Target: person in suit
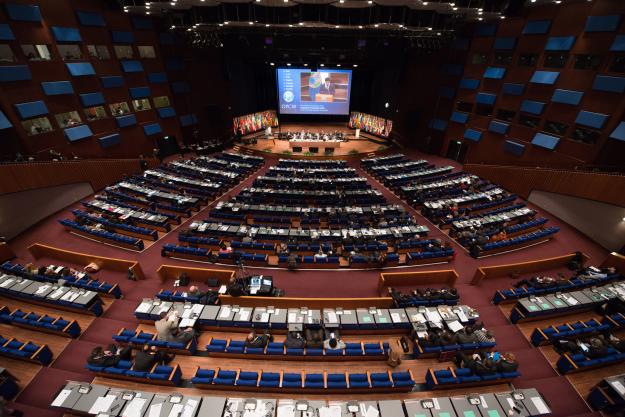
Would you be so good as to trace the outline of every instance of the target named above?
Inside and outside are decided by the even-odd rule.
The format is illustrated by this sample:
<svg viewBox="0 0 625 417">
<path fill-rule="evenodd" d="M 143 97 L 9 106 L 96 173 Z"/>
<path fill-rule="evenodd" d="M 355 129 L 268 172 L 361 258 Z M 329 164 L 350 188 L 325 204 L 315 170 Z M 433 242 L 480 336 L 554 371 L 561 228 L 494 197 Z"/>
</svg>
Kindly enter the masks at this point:
<svg viewBox="0 0 625 417">
<path fill-rule="evenodd" d="M 91 352 L 87 359 L 88 365 L 103 367 L 114 367 L 122 360 L 130 360 L 132 351 L 131 346 L 119 347 L 111 343 L 106 349 L 100 346 L 95 347 Z"/>
<path fill-rule="evenodd" d="M 234 297 L 245 295 L 245 283 L 240 279 L 235 278 L 237 277 L 232 277 L 229 281 L 227 285 L 227 293 L 230 295 Z"/>
<path fill-rule="evenodd" d="M 245 342 L 245 347 L 264 348 L 272 339 L 270 335 L 266 333 L 261 335 L 258 335 L 253 331 L 247 335 Z"/>
<path fill-rule="evenodd" d="M 454 334 L 454 342 L 458 344 L 467 344 L 476 343 L 477 339 L 473 332 L 473 326 L 466 326 L 464 329 Z"/>
<path fill-rule="evenodd" d="M 288 348 L 292 348 L 296 349 L 303 348 L 306 346 L 306 341 L 303 337 L 301 333 L 302 332 L 294 331 L 289 331 L 286 338 L 285 342 L 285 346 Z"/>
<path fill-rule="evenodd" d="M 156 346 L 151 346 L 145 344 L 140 351 L 137 352 L 135 356 L 133 370 L 143 372 L 148 372 L 157 364 L 163 364 L 169 362 L 174 358 L 167 355 L 163 352 L 159 350 Z"/>
<path fill-rule="evenodd" d="M 335 93 L 335 87 L 332 83 L 329 76 L 326 76 L 323 80 L 322 84 L 319 88 L 319 94 L 323 94 L 334 95 Z"/>
<path fill-rule="evenodd" d="M 159 320 L 155 322 L 155 326 L 157 333 L 157 340 L 161 341 L 185 343 L 189 342 L 195 335 L 195 331 L 191 328 L 180 330 L 178 325 L 179 319 L 176 313 L 169 315 L 162 311 L 159 316 Z"/>
<path fill-rule="evenodd" d="M 506 373 L 516 372 L 518 368 L 518 363 L 513 353 L 508 352 L 501 355 L 499 361 L 496 362 L 496 366 L 497 372 Z"/>
<path fill-rule="evenodd" d="M 609 354 L 608 349 L 606 345 L 602 339 L 595 337 L 596 338 L 591 338 L 588 344 L 588 350 L 584 351 L 584 355 L 591 359 L 595 359 L 604 357 Z"/>
<path fill-rule="evenodd" d="M 329 337 L 323 342 L 324 349 L 329 350 L 340 350 L 345 349 L 346 346 L 344 342 L 336 337 L 335 333 L 330 333 Z"/>
</svg>

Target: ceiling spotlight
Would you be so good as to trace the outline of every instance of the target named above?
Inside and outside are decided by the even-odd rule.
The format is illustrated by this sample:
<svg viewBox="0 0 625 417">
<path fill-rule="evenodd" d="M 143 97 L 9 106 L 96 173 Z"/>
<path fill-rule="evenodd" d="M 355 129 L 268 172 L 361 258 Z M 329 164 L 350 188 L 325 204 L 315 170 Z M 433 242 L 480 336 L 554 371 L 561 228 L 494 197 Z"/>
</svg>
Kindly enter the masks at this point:
<svg viewBox="0 0 625 417">
<path fill-rule="evenodd" d="M 275 65 L 274 62 L 271 62 L 270 65 L 273 66 Z"/>
<path fill-rule="evenodd" d="M 148 3 L 144 6 L 148 9 L 151 7 L 149 3 Z"/>
<path fill-rule="evenodd" d="M 128 13 L 128 9 L 124 9 L 124 12 L 127 13 Z"/>
<path fill-rule="evenodd" d="M 228 25 L 229 23 L 229 21 L 225 21 L 224 24 L 224 25 Z"/>
<path fill-rule="evenodd" d="M 556 0 L 555 2 L 556 4 L 560 4 L 561 2 L 561 0 Z"/>
<path fill-rule="evenodd" d="M 482 17 L 478 17 L 478 20 L 481 21 L 484 19 Z"/>
<path fill-rule="evenodd" d="M 294 26 L 291 24 L 290 24 L 287 26 L 291 28 Z"/>
<path fill-rule="evenodd" d="M 341 67 L 341 64 L 337 64 L 337 67 Z"/>
<path fill-rule="evenodd" d="M 223 24 L 219 23 L 221 24 L 218 24 L 219 27 L 223 27 Z"/>
<path fill-rule="evenodd" d="M 342 4 L 346 1 L 344 0 L 343 0 L 338 1 Z"/>
<path fill-rule="evenodd" d="M 439 32 L 437 32 L 437 36 L 440 36 L 442 34 Z"/>
<path fill-rule="evenodd" d="M 537 1 L 535 0 L 531 0 L 531 3 L 535 3 Z"/>
<path fill-rule="evenodd" d="M 372 0 L 368 0 L 367 2 L 368 4 L 372 4 L 374 2 Z"/>
<path fill-rule="evenodd" d="M 284 0 L 284 3 L 288 3 L 289 0 Z"/>
<path fill-rule="evenodd" d="M 375 28 L 379 27 L 379 24 L 375 24 L 374 26 Z"/>
<path fill-rule="evenodd" d="M 247 23 L 250 25 L 253 25 L 255 23 L 251 21 Z"/>
<path fill-rule="evenodd" d="M 484 13 L 482 11 L 478 11 L 478 14 L 481 15 Z"/>
<path fill-rule="evenodd" d="M 288 63 L 285 65 L 290 66 L 291 66 L 291 63 Z"/>
<path fill-rule="evenodd" d="M 481 12 L 484 10 L 481 8 L 479 8 L 478 11 Z"/>
<path fill-rule="evenodd" d="M 173 25 L 169 28 L 171 29 L 175 29 L 175 25 Z"/>
<path fill-rule="evenodd" d="M 458 7 L 453 7 L 452 10 L 456 11 L 457 9 L 458 11 Z"/>
<path fill-rule="evenodd" d="M 358 64 L 353 64 L 353 67 L 358 67 Z"/>
<path fill-rule="evenodd" d="M 341 26 L 337 25 L 334 27 L 338 29 L 338 28 Z"/>
<path fill-rule="evenodd" d="M 270 24 L 265 24 L 265 27 L 270 27 Z"/>
<path fill-rule="evenodd" d="M 428 27 L 427 30 L 430 31 L 434 29 L 432 27 Z"/>
<path fill-rule="evenodd" d="M 309 65 L 306 63 L 305 62 L 304 67 L 307 67 Z"/>
<path fill-rule="evenodd" d="M 326 65 L 322 63 L 321 62 L 320 67 L 324 67 Z"/>
<path fill-rule="evenodd" d="M 364 27 L 361 25 L 359 25 L 358 28 L 361 29 Z"/>
<path fill-rule="evenodd" d="M 302 22 L 299 23 L 300 27 L 301 26 L 305 24 Z"/>
<path fill-rule="evenodd" d="M 146 15 L 150 15 L 150 11 L 146 11 Z"/>
<path fill-rule="evenodd" d="M 428 2 L 422 2 L 423 5 L 426 6 L 428 5 Z"/>
<path fill-rule="evenodd" d="M 501 17 L 500 15 L 500 19 L 505 19 L 505 16 L 502 15 Z M 559 1 L 560 0 L 558 0 L 558 1 Z"/>
<path fill-rule="evenodd" d="M 260 2 L 262 0 L 256 0 L 256 2 Z M 201 0 L 203 1 L 205 0 Z"/>
</svg>

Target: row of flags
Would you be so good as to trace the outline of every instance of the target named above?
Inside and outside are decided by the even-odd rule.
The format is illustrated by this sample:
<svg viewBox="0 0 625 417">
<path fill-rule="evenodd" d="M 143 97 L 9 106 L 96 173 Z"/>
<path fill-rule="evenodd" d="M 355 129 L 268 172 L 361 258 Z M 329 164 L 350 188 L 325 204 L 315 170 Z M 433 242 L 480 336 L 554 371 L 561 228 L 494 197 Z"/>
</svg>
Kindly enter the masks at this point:
<svg viewBox="0 0 625 417">
<path fill-rule="evenodd" d="M 380 117 L 358 112 L 353 112 L 350 114 L 349 125 L 350 128 L 357 129 L 383 137 L 388 137 L 392 129 L 392 120 L 388 120 Z"/>
<path fill-rule="evenodd" d="M 233 129 L 235 134 L 240 133 L 241 135 L 245 135 L 251 133 L 264 129 L 270 126 L 275 128 L 278 124 L 278 120 L 276 110 L 266 110 L 266 111 L 245 115 L 233 118 Z"/>
</svg>

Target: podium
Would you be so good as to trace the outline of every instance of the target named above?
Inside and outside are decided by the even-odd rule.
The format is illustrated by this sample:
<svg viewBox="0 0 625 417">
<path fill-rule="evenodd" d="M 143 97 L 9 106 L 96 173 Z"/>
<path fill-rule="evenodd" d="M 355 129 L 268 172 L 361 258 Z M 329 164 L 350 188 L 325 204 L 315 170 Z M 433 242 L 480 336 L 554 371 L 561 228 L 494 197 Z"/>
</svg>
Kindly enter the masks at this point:
<svg viewBox="0 0 625 417">
<path fill-rule="evenodd" d="M 315 101 L 318 102 L 333 102 L 334 96 L 331 94 L 321 94 L 317 93 L 315 96 Z"/>
</svg>

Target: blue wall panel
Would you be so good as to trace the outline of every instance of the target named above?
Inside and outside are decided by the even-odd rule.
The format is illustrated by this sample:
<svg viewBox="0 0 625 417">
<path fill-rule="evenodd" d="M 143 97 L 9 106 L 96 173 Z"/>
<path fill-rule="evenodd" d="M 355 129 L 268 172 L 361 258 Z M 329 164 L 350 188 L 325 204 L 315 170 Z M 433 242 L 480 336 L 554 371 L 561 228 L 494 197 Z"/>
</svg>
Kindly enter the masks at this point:
<svg viewBox="0 0 625 417">
<path fill-rule="evenodd" d="M 105 27 L 106 25 L 103 15 L 93 12 L 80 11 L 76 11 L 77 18 L 81 25 L 86 26 Z"/>
<path fill-rule="evenodd" d="M 151 92 L 149 87 L 134 87 L 129 89 L 129 93 L 132 98 L 135 99 L 145 98 L 150 96 Z"/>
<path fill-rule="evenodd" d="M 102 76 L 104 77 L 100 77 L 102 85 L 105 88 L 113 88 L 120 87 L 124 85 L 124 78 L 120 76 Z"/>
<path fill-rule="evenodd" d="M 549 37 L 544 51 L 569 51 L 572 47 L 575 42 L 575 36 L 565 36 L 561 37 Z"/>
<path fill-rule="evenodd" d="M 551 20 L 529 20 L 526 24 L 524 28 L 522 33 L 525 35 L 534 34 L 545 34 L 550 30 Z"/>
<path fill-rule="evenodd" d="M 462 124 L 466 124 L 468 120 L 470 114 L 461 112 L 454 111 L 456 112 L 453 112 L 450 118 L 451 121 Z"/>
<path fill-rule="evenodd" d="M 187 114 L 189 115 L 184 115 L 180 116 L 180 120 L 181 126 L 185 127 L 190 125 L 197 124 L 197 119 L 195 114 Z"/>
<path fill-rule="evenodd" d="M 88 125 L 80 125 L 80 126 L 68 128 L 64 129 L 64 133 L 67 139 L 71 142 L 77 141 L 83 139 L 93 136 L 93 134 Z"/>
<path fill-rule="evenodd" d="M 35 102 L 20 103 L 15 105 L 16 110 L 21 118 L 22 119 L 26 119 L 42 115 L 48 114 L 48 109 L 43 101 L 33 101 Z"/>
<path fill-rule="evenodd" d="M 481 140 L 482 136 L 482 132 L 474 129 L 466 129 L 463 136 L 466 139 L 474 142 L 478 142 Z"/>
<path fill-rule="evenodd" d="M 587 16 L 584 32 L 595 32 L 616 31 L 620 23 L 621 17 L 620 15 L 606 15 L 602 16 Z"/>
<path fill-rule="evenodd" d="M 507 140 L 506 140 L 504 144 L 504 151 L 505 151 L 512 154 L 517 156 L 521 156 L 524 153 L 525 149 L 525 145 L 513 141 Z"/>
<path fill-rule="evenodd" d="M 495 40 L 494 45 L 494 49 L 497 50 L 512 50 L 515 48 L 516 44 L 516 38 L 514 37 L 497 37 Z"/>
<path fill-rule="evenodd" d="M 52 26 L 51 30 L 54 37 L 57 42 L 81 42 L 82 40 L 79 29 L 78 28 L 66 27 Z"/>
<path fill-rule="evenodd" d="M 493 67 L 488 67 L 485 71 L 483 77 L 489 79 L 501 79 L 504 77 L 506 70 L 505 68 Z"/>
<path fill-rule="evenodd" d="M 131 115 L 126 115 L 117 117 L 115 118 L 118 126 L 119 127 L 121 128 L 136 125 L 137 123 L 136 116 L 133 114 L 129 114 Z"/>
<path fill-rule="evenodd" d="M 609 137 L 616 140 L 625 141 L 625 122 L 620 122 L 616 129 L 611 133 Z"/>
<path fill-rule="evenodd" d="M 485 37 L 494 36 L 497 30 L 497 26 L 496 24 L 488 23 L 481 23 L 475 26 L 474 35 L 476 37 Z"/>
<path fill-rule="evenodd" d="M 552 96 L 551 101 L 558 103 L 574 105 L 579 105 L 583 97 L 584 93 L 579 91 L 556 89 Z"/>
<path fill-rule="evenodd" d="M 535 133 L 535 135 L 531 142 L 533 145 L 541 147 L 552 150 L 555 148 L 560 140 L 560 138 L 542 133 Z"/>
<path fill-rule="evenodd" d="M 1 130 L 13 127 L 12 126 L 12 125 L 8 119 L 2 111 L 0 111 L 0 130 Z"/>
<path fill-rule="evenodd" d="M 455 89 L 452 87 L 444 86 L 439 89 L 439 96 L 442 97 L 450 99 L 454 99 L 453 98 L 455 94 Z"/>
<path fill-rule="evenodd" d="M 10 20 L 23 21 L 36 22 L 40 22 L 42 19 L 40 11 L 39 6 L 33 5 L 18 4 L 12 3 L 7 3 L 6 7 Z"/>
<path fill-rule="evenodd" d="M 181 71 L 185 69 L 185 64 L 184 60 L 180 57 L 169 57 L 171 58 L 167 58 L 165 63 L 165 67 L 167 71 Z"/>
<path fill-rule="evenodd" d="M 432 119 L 430 122 L 429 127 L 434 130 L 443 131 L 445 131 L 447 127 L 447 121 L 439 119 Z"/>
<path fill-rule="evenodd" d="M 609 116 L 604 114 L 596 113 L 591 112 L 582 110 L 579 113 L 575 121 L 576 124 L 593 128 L 600 129 L 603 127 Z"/>
<path fill-rule="evenodd" d="M 168 118 L 175 117 L 176 115 L 175 109 L 171 107 L 164 107 L 157 109 L 159 116 L 159 117 L 163 119 Z"/>
<path fill-rule="evenodd" d="M 83 107 L 90 107 L 104 104 L 105 102 L 104 95 L 100 92 L 95 92 L 93 93 L 85 93 L 79 95 Z"/>
<path fill-rule="evenodd" d="M 148 81 L 153 84 L 160 84 L 165 83 L 168 81 L 167 76 L 165 72 L 157 72 L 155 73 L 148 73 Z"/>
<path fill-rule="evenodd" d="M 71 75 L 75 77 L 82 76 L 88 76 L 96 74 L 94 69 L 91 63 L 87 62 L 78 62 L 76 63 L 66 63 L 66 66 Z"/>
<path fill-rule="evenodd" d="M 524 100 L 521 104 L 520 111 L 536 115 L 540 115 L 543 111 L 546 103 L 530 100 Z"/>
<path fill-rule="evenodd" d="M 464 89 L 476 90 L 479 86 L 480 81 L 477 79 L 464 78 L 462 79 L 461 79 L 459 84 L 459 88 Z"/>
<path fill-rule="evenodd" d="M 56 82 L 42 82 L 41 85 L 44 92 L 47 96 L 73 94 L 74 92 L 71 82 L 67 81 L 58 81 Z"/>
<path fill-rule="evenodd" d="M 101 137 L 98 139 L 99 143 L 102 148 L 107 148 L 115 145 L 120 143 L 121 141 L 121 135 L 118 133 L 114 133 L 116 134 L 112 134 Z"/>
<path fill-rule="evenodd" d="M 163 132 L 159 123 L 149 123 L 151 124 L 147 124 L 143 125 L 143 129 L 146 136 L 148 136 L 156 134 Z"/>
<path fill-rule="evenodd" d="M 597 75 L 593 84 L 593 90 L 609 92 L 621 93 L 625 92 L 625 78 L 621 77 L 615 77 L 609 76 Z"/>
<path fill-rule="evenodd" d="M 524 91 L 524 84 L 512 83 L 504 83 L 503 85 L 503 89 L 502 89 L 504 94 L 513 95 L 522 95 Z"/>
<path fill-rule="evenodd" d="M 495 103 L 497 97 L 496 94 L 482 93 L 478 93 L 476 96 L 476 101 L 477 103 L 491 105 Z"/>
<path fill-rule="evenodd" d="M 131 44 L 135 42 L 135 40 L 133 32 L 127 31 L 111 31 L 112 42 L 118 44 Z"/>
<path fill-rule="evenodd" d="M 191 91 L 189 83 L 183 81 L 179 81 L 177 82 L 173 82 L 171 86 L 172 88 L 172 92 L 176 94 L 187 94 Z"/>
<path fill-rule="evenodd" d="M 492 120 L 489 125 L 488 130 L 495 133 L 501 134 L 505 134 L 509 128 L 509 124 L 507 123 L 494 120 Z"/>
<path fill-rule="evenodd" d="M 142 30 L 150 30 L 154 29 L 153 21 L 151 19 L 143 17 L 137 16 L 133 16 L 132 19 L 133 28 L 135 29 Z"/>
<path fill-rule="evenodd" d="M 137 60 L 121 60 L 120 63 L 122 67 L 123 72 L 128 73 L 142 72 L 143 71 L 143 67 L 141 62 Z"/>
<path fill-rule="evenodd" d="M 559 76 L 559 72 L 547 71 L 535 71 L 530 81 L 531 83 L 551 85 L 555 84 Z"/>
<path fill-rule="evenodd" d="M 9 25 L 7 24 L 0 24 L 0 40 L 15 40 L 15 37 Z"/>
<path fill-rule="evenodd" d="M 25 65 L 16 65 L 14 66 L 0 66 L 0 82 L 11 82 L 16 81 L 31 80 L 32 76 L 29 67 Z"/>
<path fill-rule="evenodd" d="M 625 51 L 625 35 L 617 35 L 614 40 L 610 48 L 610 51 L 617 52 L 621 52 Z"/>
</svg>

